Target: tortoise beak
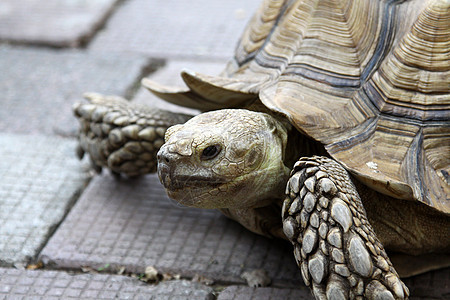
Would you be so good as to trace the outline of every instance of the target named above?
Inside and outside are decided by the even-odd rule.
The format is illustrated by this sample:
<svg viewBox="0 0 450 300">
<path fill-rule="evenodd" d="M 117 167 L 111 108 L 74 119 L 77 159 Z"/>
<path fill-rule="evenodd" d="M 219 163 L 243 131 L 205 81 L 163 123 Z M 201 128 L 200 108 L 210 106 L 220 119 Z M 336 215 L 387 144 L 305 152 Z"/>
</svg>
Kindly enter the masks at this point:
<svg viewBox="0 0 450 300">
<path fill-rule="evenodd" d="M 171 174 L 171 169 L 170 165 L 176 160 L 178 155 L 174 153 L 169 152 L 167 146 L 166 148 L 164 144 L 158 152 L 157 156 L 158 166 L 158 175 L 161 182 L 165 188 L 170 190 L 172 185 Z"/>
<path fill-rule="evenodd" d="M 167 166 L 160 166 L 158 163 L 158 175 L 161 183 L 163 184 L 164 188 L 169 189 L 170 185 L 171 185 L 171 181 Z"/>
<path fill-rule="evenodd" d="M 180 189 L 184 187 L 190 176 L 189 175 L 195 173 L 195 167 L 192 166 L 190 162 L 190 156 L 179 154 L 176 148 L 169 144 L 164 144 L 160 149 L 157 155 L 158 167 L 158 175 L 161 182 L 165 188 L 169 193 Z"/>
</svg>

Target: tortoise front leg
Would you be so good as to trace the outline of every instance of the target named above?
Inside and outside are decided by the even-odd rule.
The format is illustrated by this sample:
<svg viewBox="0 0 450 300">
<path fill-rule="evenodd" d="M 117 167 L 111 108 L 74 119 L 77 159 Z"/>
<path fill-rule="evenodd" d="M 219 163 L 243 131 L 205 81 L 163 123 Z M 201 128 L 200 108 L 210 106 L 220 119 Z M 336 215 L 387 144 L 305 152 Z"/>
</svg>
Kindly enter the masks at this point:
<svg viewBox="0 0 450 300">
<path fill-rule="evenodd" d="M 305 284 L 311 288 L 316 299 L 403 299 L 408 298 L 409 292 L 407 288 L 399 278 L 386 253 L 368 221 L 360 198 L 346 170 L 339 163 L 324 157 L 301 158 L 294 166 L 287 188 L 287 197 L 284 202 L 282 213 L 284 232 L 294 246 L 294 254 Z"/>
<path fill-rule="evenodd" d="M 109 168 L 114 173 L 135 176 L 156 172 L 157 166 L 156 154 L 164 142 L 164 136 L 167 128 L 173 125 L 186 122 L 191 116 L 175 113 L 141 105 L 137 105 L 122 98 L 114 96 L 105 96 L 92 94 L 85 96 L 90 103 L 75 103 L 73 110 L 80 123 L 78 139 L 79 143 L 77 150 L 78 155 L 81 159 L 85 153 L 89 154 L 92 166 L 99 173 L 103 167 Z"/>
</svg>

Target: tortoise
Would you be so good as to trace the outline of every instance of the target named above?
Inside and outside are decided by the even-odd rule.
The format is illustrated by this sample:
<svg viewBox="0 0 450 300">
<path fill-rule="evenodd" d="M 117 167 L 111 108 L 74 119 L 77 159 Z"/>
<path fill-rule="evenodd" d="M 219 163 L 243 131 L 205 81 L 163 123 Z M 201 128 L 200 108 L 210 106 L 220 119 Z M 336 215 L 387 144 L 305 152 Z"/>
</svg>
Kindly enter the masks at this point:
<svg viewBox="0 0 450 300">
<path fill-rule="evenodd" d="M 294 255 L 304 281 L 317 299 L 404 299 L 409 297 L 408 289 L 401 280 L 385 249 L 408 255 L 395 266 L 405 276 L 449 265 L 450 227 L 449 173 L 450 169 L 450 12 L 450 1 L 401 1 L 299 0 L 281 1 L 265 0 L 247 26 L 236 48 L 235 55 L 218 77 L 187 71 L 180 73 L 187 87 L 165 87 L 145 78 L 142 82 L 150 91 L 168 102 L 200 110 L 201 114 L 193 117 L 135 104 L 114 96 L 89 95 L 90 103 L 78 103 L 73 108 L 80 122 L 78 155 L 88 153 L 95 168 L 107 167 L 114 173 L 136 176 L 156 171 L 169 196 L 183 205 L 218 209 L 250 230 L 259 234 L 287 239 L 292 243 Z"/>
</svg>

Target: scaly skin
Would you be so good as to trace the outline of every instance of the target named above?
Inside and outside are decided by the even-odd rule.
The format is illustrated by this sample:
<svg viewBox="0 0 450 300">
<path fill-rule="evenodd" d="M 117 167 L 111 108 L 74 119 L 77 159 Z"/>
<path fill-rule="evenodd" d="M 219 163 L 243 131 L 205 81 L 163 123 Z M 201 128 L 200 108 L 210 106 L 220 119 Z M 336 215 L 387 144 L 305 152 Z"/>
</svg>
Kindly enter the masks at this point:
<svg viewBox="0 0 450 300">
<path fill-rule="evenodd" d="M 302 276 L 306 285 L 310 286 L 314 295 L 318 299 L 355 299 L 360 296 L 369 299 L 406 299 L 409 295 L 409 291 L 400 279 L 368 220 L 360 198 L 346 170 L 339 164 L 328 158 L 322 157 L 302 158 L 296 163 L 287 187 L 287 197 L 283 205 L 282 213 L 284 232 L 293 245 L 295 258 L 301 270 Z"/>
<path fill-rule="evenodd" d="M 104 166 L 108 168 L 114 173 L 135 176 L 156 172 L 156 154 L 164 142 L 163 138 L 168 127 L 177 124 L 186 122 L 191 116 L 166 111 L 134 104 L 122 98 L 114 96 L 104 96 L 96 94 L 90 94 L 85 96 L 90 103 L 76 103 L 73 108 L 74 112 L 80 123 L 78 153 L 78 157 L 82 158 L 86 151 L 89 155 L 92 167 L 99 173 Z"/>
</svg>

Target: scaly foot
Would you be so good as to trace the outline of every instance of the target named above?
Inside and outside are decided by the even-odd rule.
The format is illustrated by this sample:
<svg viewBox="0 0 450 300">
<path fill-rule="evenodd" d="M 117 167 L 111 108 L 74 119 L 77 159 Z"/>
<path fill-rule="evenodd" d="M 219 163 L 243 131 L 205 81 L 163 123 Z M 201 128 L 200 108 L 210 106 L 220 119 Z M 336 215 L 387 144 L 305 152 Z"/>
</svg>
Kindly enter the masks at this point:
<svg viewBox="0 0 450 300">
<path fill-rule="evenodd" d="M 89 103 L 75 103 L 73 112 L 80 122 L 79 141 L 77 152 L 81 159 L 86 152 L 90 157 L 92 165 L 96 171 L 100 172 L 103 167 L 107 167 L 114 173 L 124 174 L 128 176 L 136 176 L 157 171 L 156 154 L 164 141 L 164 136 L 168 127 L 185 122 L 192 117 L 132 103 L 122 98 L 114 96 L 103 96 L 95 94 L 86 95 Z"/>
<path fill-rule="evenodd" d="M 324 157 L 301 158 L 294 166 L 287 188 L 287 197 L 284 202 L 282 215 L 284 232 L 294 246 L 294 254 L 305 284 L 310 286 L 316 299 L 406 299 L 409 295 L 408 289 L 399 278 L 386 253 L 368 221 L 359 196 L 346 170 L 336 162 Z"/>
</svg>

